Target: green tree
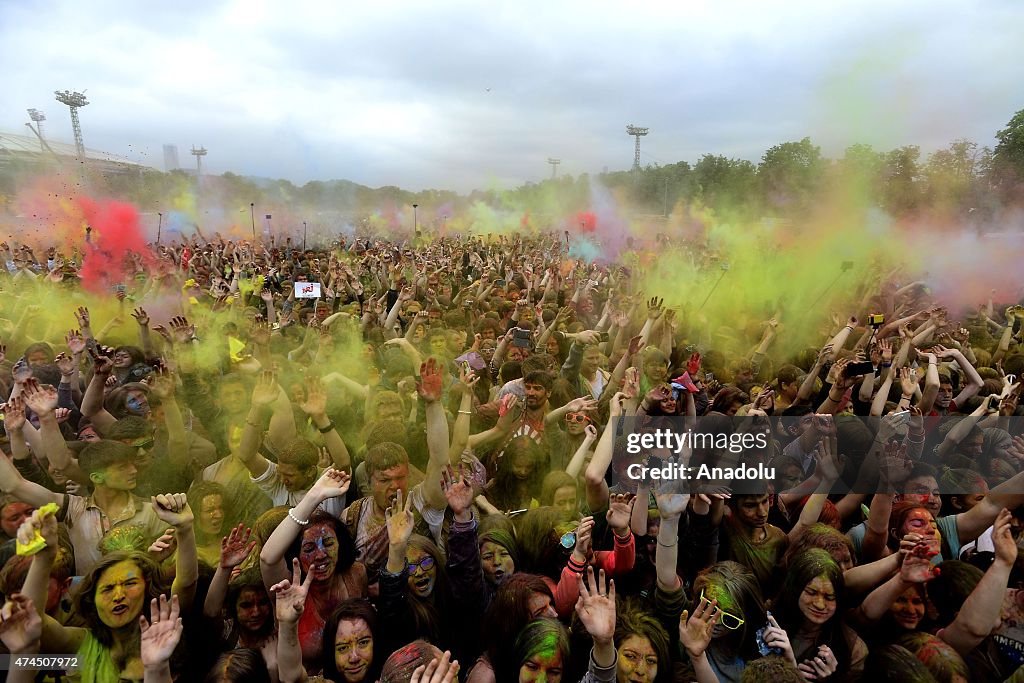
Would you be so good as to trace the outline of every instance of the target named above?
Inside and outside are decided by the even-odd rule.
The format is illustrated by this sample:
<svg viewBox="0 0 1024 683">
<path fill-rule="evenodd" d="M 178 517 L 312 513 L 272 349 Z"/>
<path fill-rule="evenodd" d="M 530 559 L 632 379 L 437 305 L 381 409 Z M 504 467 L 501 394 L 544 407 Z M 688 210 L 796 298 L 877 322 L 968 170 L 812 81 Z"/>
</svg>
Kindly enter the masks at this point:
<svg viewBox="0 0 1024 683">
<path fill-rule="evenodd" d="M 1024 182 L 1024 108 L 1013 116 L 1005 128 L 997 132 L 995 136 L 998 141 L 993 151 L 992 162 L 996 183 L 1008 192 L 1013 191 Z"/>
<path fill-rule="evenodd" d="M 802 210 L 810 205 L 822 182 L 827 165 L 821 154 L 820 147 L 813 145 L 810 138 L 806 137 L 798 142 L 788 142 L 773 146 L 766 151 L 758 168 L 758 177 L 765 198 L 769 205 L 785 210 Z"/>
<path fill-rule="evenodd" d="M 885 153 L 885 165 L 883 171 L 883 200 L 885 208 L 892 213 L 898 215 L 913 211 L 920 206 L 923 195 L 923 185 L 919 163 L 920 149 L 917 145 L 907 145 Z"/>
</svg>

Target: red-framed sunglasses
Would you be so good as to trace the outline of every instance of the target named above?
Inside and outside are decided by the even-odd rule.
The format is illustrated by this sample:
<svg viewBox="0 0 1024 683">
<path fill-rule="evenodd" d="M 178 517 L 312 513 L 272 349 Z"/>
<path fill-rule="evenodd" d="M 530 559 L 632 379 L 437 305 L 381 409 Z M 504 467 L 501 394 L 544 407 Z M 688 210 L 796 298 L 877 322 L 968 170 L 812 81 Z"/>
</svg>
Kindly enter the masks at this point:
<svg viewBox="0 0 1024 683">
<path fill-rule="evenodd" d="M 565 417 L 566 422 L 571 423 L 577 423 L 584 424 L 590 422 L 594 422 L 592 418 L 584 413 L 567 413 Z"/>
</svg>

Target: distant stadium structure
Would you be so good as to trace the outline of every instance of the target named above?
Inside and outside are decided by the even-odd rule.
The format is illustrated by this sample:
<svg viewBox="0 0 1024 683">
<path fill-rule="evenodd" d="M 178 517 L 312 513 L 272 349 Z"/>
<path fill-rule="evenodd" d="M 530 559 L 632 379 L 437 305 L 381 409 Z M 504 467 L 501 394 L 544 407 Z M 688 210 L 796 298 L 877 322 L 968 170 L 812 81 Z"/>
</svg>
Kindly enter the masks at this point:
<svg viewBox="0 0 1024 683">
<path fill-rule="evenodd" d="M 71 166 L 79 162 L 78 151 L 75 144 L 61 143 L 49 137 L 46 141 L 46 150 L 41 149 L 40 140 L 35 136 L 30 136 L 0 132 L 0 173 L 11 170 L 15 167 L 23 168 L 35 166 L 51 166 L 55 164 Z M 84 161 L 97 170 L 106 173 L 136 173 L 153 167 L 117 155 L 97 150 L 84 148 Z"/>
</svg>

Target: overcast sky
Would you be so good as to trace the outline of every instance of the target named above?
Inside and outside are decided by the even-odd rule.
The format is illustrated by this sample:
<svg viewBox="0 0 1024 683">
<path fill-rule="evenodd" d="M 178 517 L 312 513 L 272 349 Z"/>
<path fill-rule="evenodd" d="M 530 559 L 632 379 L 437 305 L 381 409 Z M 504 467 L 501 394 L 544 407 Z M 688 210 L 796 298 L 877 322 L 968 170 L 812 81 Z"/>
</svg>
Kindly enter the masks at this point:
<svg viewBox="0 0 1024 683">
<path fill-rule="evenodd" d="M 44 110 L 48 137 L 71 142 L 68 110 L 53 100 L 54 89 L 86 89 L 91 104 L 80 112 L 87 147 L 124 155 L 163 169 L 162 144 L 177 143 L 182 163 L 192 163 L 191 144 L 207 146 L 204 168 L 292 180 L 344 178 L 373 186 L 392 184 L 412 189 L 508 186 L 549 177 L 548 156 L 562 159 L 561 172 L 576 173 L 630 168 L 634 147 L 624 128 L 629 122 L 652 129 L 642 143 L 643 163 L 692 162 L 708 151 L 757 161 L 769 145 L 809 136 L 833 156 L 858 140 L 884 148 L 916 143 L 928 152 L 962 136 L 987 144 L 1023 104 L 1024 3 L 1017 0 L 693 1 L 632 3 L 562 0 L 388 2 L 191 0 L 163 3 L 98 0 L 0 0 L 0 131 L 25 134 L 26 107 Z"/>
</svg>

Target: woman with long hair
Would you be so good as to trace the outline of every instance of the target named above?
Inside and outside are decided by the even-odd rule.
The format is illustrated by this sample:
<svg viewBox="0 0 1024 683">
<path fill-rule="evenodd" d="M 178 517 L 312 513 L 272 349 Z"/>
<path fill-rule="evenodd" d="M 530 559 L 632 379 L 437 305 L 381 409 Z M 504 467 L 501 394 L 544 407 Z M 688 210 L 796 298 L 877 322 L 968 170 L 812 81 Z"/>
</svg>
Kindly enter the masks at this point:
<svg viewBox="0 0 1024 683">
<path fill-rule="evenodd" d="M 326 500 L 345 495 L 352 479 L 346 474 L 330 467 L 309 490 L 297 506 L 291 509 L 264 545 L 260 554 L 260 566 L 264 583 L 268 590 L 288 578 L 288 560 L 293 558 L 312 579 L 306 598 L 307 603 L 298 623 L 303 665 L 311 672 L 319 672 L 326 620 L 342 601 L 366 596 L 368 584 L 365 565 L 355 561 L 356 551 L 353 539 L 341 520 L 317 508 Z"/>
<path fill-rule="evenodd" d="M 811 548 L 791 559 L 781 591 L 772 605 L 775 619 L 787 632 L 795 661 L 803 673 L 823 679 L 838 674 L 844 677 L 857 674 L 862 670 L 867 653 L 867 647 L 854 632 L 843 623 L 846 607 L 845 583 L 842 569 L 824 549 Z"/>
</svg>

